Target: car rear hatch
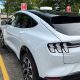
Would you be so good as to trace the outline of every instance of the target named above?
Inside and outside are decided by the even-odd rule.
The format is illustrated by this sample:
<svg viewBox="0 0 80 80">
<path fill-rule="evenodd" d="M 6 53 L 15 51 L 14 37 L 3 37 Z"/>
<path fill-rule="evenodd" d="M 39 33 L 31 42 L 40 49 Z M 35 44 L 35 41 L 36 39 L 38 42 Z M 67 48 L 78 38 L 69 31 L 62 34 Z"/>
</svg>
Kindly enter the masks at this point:
<svg viewBox="0 0 80 80">
<path fill-rule="evenodd" d="M 67 54 L 63 49 L 64 57 L 63 56 L 64 60 L 64 63 L 80 63 L 80 17 L 78 16 L 74 17 L 70 16 L 55 16 L 57 17 L 53 17 L 51 20 L 51 22 L 52 26 L 55 30 L 54 34 L 62 41 L 63 44 L 64 42 L 67 43 L 67 48 L 69 51 Z"/>
<path fill-rule="evenodd" d="M 66 43 L 67 43 L 67 48 L 65 44 L 64 47 L 65 45 L 65 49 L 62 48 L 63 52 L 64 56 L 63 54 L 63 59 L 64 63 L 76 63 L 80 62 L 80 16 L 66 16 L 62 15 L 64 16 L 59 15 L 55 15 L 52 10 L 51 14 L 50 12 L 49 14 L 50 11 L 49 10 L 46 14 L 46 12 L 41 12 L 43 11 L 39 12 L 41 11 L 29 11 L 36 15 L 40 17 L 42 20 L 41 21 L 45 26 L 47 28 L 59 39 L 60 39 L 61 43 L 60 41 L 61 44 Z M 64 50 L 69 49 L 69 52 L 68 53 Z M 62 47 L 63 47 L 63 45 L 59 45 Z M 51 26 L 53 27 L 50 27 Z"/>
</svg>

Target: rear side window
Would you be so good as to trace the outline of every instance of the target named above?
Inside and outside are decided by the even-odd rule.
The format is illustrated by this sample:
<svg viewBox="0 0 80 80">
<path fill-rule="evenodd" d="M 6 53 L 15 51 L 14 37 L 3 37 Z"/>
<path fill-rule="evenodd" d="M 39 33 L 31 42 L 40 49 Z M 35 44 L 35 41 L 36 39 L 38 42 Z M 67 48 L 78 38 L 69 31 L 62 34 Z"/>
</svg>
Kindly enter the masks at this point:
<svg viewBox="0 0 80 80">
<path fill-rule="evenodd" d="M 38 23 L 34 20 L 31 18 L 31 27 L 35 27 Z"/>
<path fill-rule="evenodd" d="M 38 23 L 32 18 L 26 14 L 22 13 L 18 13 L 14 15 L 9 22 L 9 24 L 15 27 L 20 28 L 30 28 L 35 27 Z"/>
<path fill-rule="evenodd" d="M 19 19 L 21 27 L 22 28 L 31 28 L 36 26 L 37 24 L 37 22 L 29 16 L 23 13 L 22 12 L 20 19 Z"/>
</svg>

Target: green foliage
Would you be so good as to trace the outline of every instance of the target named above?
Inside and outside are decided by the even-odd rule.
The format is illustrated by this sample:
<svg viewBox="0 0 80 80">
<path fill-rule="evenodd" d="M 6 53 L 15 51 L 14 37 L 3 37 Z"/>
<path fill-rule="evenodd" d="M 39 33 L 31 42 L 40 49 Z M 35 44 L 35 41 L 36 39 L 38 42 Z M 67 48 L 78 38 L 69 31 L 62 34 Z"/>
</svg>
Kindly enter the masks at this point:
<svg viewBox="0 0 80 80">
<path fill-rule="evenodd" d="M 29 9 L 31 9 L 32 8 L 30 0 L 6 0 L 6 3 L 4 4 L 5 8 L 5 11 L 11 13 L 12 13 L 21 9 L 21 3 L 27 3 Z"/>
<path fill-rule="evenodd" d="M 39 9 L 41 5 L 42 6 L 48 6 L 53 7 L 53 10 L 55 8 L 56 4 L 60 4 L 58 5 L 62 8 L 60 9 L 63 10 L 66 8 L 67 4 L 70 4 L 72 9 L 72 11 L 78 12 L 78 11 L 80 7 L 80 0 L 6 0 L 6 3 L 4 4 L 5 8 L 4 10 L 8 13 L 15 13 L 13 12 L 17 11 L 21 9 L 20 6 L 21 8 L 21 3 L 27 3 L 28 7 L 28 9 Z"/>
</svg>

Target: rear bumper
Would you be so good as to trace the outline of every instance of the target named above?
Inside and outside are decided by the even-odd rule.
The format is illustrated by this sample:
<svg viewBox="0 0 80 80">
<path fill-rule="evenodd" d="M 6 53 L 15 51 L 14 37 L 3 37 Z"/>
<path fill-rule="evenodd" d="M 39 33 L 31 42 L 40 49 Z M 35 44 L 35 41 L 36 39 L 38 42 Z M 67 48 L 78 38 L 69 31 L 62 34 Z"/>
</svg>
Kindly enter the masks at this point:
<svg viewBox="0 0 80 80">
<path fill-rule="evenodd" d="M 62 80 L 62 78 L 56 77 L 46 77 L 45 80 Z"/>
<path fill-rule="evenodd" d="M 63 80 L 80 80 L 80 72 L 76 72 L 71 74 L 67 76 L 65 76 L 61 79 Z"/>
<path fill-rule="evenodd" d="M 80 80 L 80 72 L 77 72 L 72 74 L 59 78 L 61 77 L 47 77 L 41 80 Z"/>
</svg>

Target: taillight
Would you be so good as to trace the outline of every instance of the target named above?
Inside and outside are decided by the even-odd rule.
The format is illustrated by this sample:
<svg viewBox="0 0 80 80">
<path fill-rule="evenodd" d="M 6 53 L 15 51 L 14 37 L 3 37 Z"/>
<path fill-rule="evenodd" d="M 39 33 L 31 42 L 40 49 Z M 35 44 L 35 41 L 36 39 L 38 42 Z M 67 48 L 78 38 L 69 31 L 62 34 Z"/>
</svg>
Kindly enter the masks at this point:
<svg viewBox="0 0 80 80">
<path fill-rule="evenodd" d="M 51 53 L 56 53 L 57 50 L 59 53 L 63 53 L 63 49 L 66 53 L 69 53 L 69 50 L 67 46 L 67 43 L 49 43 L 48 45 L 48 49 L 49 49 Z"/>
<path fill-rule="evenodd" d="M 67 43 L 63 43 L 63 48 L 66 53 L 69 53 L 69 47 L 68 49 Z"/>
<path fill-rule="evenodd" d="M 55 44 L 50 44 L 52 43 L 48 44 L 48 49 L 51 51 L 49 52 L 56 53 L 56 49 L 55 51 L 56 47 Z"/>
</svg>

